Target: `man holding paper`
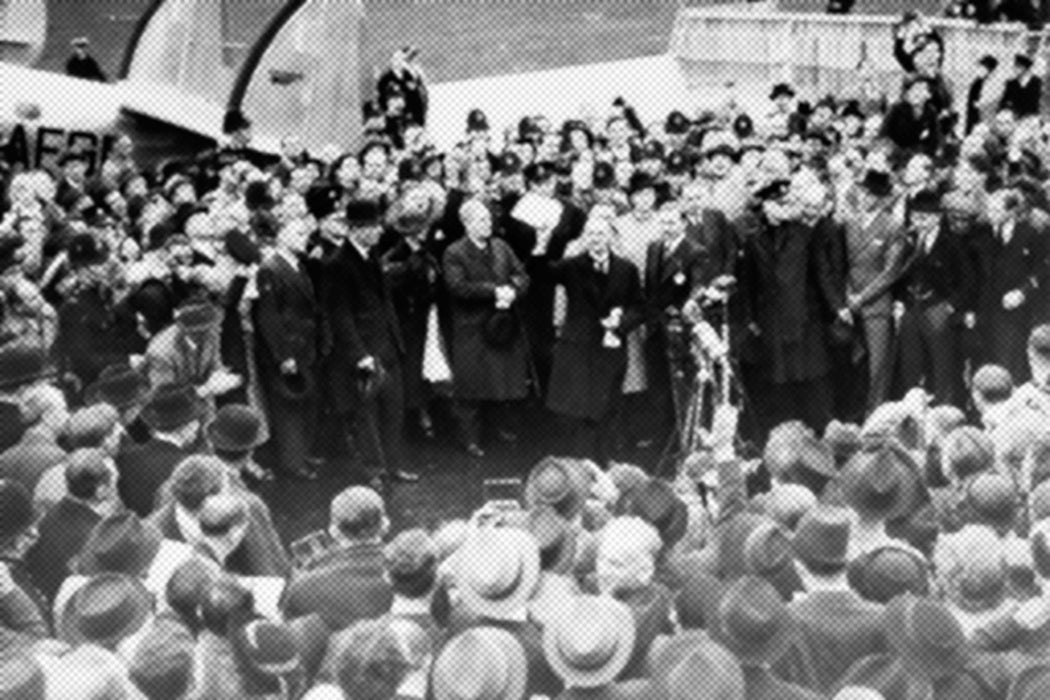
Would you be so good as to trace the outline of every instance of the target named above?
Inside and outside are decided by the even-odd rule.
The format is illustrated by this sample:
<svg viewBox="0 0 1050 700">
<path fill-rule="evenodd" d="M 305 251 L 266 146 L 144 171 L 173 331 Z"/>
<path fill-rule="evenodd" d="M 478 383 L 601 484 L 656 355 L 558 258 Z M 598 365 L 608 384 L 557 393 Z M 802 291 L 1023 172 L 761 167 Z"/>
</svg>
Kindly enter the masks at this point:
<svg viewBox="0 0 1050 700">
<path fill-rule="evenodd" d="M 552 263 L 549 268 L 552 279 L 566 289 L 567 313 L 562 332 L 554 348 L 552 373 L 547 405 L 550 410 L 573 421 L 575 437 L 574 451 L 576 456 L 594 459 L 601 465 L 609 457 L 605 448 L 613 443 L 609 430 L 613 423 L 627 361 L 624 336 L 643 321 L 641 289 L 638 270 L 632 263 L 611 253 L 612 227 L 607 219 L 590 219 L 586 225 L 582 236 L 583 252 Z"/>
</svg>

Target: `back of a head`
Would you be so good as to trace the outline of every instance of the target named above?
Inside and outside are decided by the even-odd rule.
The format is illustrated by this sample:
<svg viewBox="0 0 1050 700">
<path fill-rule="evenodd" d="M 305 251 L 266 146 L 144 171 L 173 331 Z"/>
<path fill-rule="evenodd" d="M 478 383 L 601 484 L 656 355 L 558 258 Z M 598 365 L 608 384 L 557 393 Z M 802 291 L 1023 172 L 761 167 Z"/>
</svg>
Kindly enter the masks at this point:
<svg viewBox="0 0 1050 700">
<path fill-rule="evenodd" d="M 412 645 L 402 630 L 397 629 L 390 620 L 379 619 L 359 622 L 338 635 L 336 654 L 336 679 L 346 696 L 355 700 L 388 700 L 393 697 L 405 677 L 413 668 L 415 654 L 408 647 Z"/>
<path fill-rule="evenodd" d="M 169 481 L 172 495 L 177 503 L 191 512 L 196 512 L 208 497 L 220 493 L 223 488 L 223 465 L 217 458 L 204 455 L 192 455 L 181 461 L 175 468 Z"/>
<path fill-rule="evenodd" d="M 224 636 L 228 633 L 230 625 L 251 615 L 254 607 L 254 598 L 252 592 L 231 576 L 224 576 L 212 582 L 205 592 L 201 601 L 200 612 L 203 628 L 214 634 Z"/>
<path fill-rule="evenodd" d="M 95 500 L 100 487 L 106 487 L 111 486 L 114 479 L 113 471 L 104 452 L 98 449 L 89 448 L 74 451 L 67 459 L 65 471 L 67 490 L 70 495 L 76 498 L 84 500 Z"/>
<path fill-rule="evenodd" d="M 382 497 L 373 489 L 355 486 L 347 489 L 340 493 L 332 500 L 330 508 L 330 531 L 349 540 L 367 540 L 382 536 L 387 524 L 385 506 Z"/>
</svg>

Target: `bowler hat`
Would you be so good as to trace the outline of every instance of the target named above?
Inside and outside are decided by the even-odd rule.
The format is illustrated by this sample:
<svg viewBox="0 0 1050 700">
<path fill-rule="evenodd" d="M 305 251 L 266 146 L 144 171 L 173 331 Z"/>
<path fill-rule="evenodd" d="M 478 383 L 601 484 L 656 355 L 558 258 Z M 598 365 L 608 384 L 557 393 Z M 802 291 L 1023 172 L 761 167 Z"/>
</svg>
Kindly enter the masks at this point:
<svg viewBox="0 0 1050 700">
<path fill-rule="evenodd" d="M 965 665 L 969 656 L 965 634 L 954 614 L 940 601 L 927 597 L 915 597 L 909 593 L 892 600 L 885 609 L 883 619 L 883 628 L 892 649 L 910 675 L 933 681 L 958 674 Z"/>
<path fill-rule="evenodd" d="M 835 572 L 845 569 L 848 562 L 848 547 L 850 539 L 851 519 L 847 509 L 832 506 L 820 505 L 803 516 L 799 524 L 794 540 L 794 552 L 799 561 L 816 573 Z"/>
<path fill-rule="evenodd" d="M 36 382 L 48 375 L 46 368 L 46 354 L 44 349 L 35 343 L 18 340 L 10 343 L 0 348 L 0 389 L 8 390 Z"/>
<path fill-rule="evenodd" d="M 256 619 L 241 627 L 233 636 L 234 648 L 240 652 L 252 669 L 266 676 L 281 677 L 295 672 L 301 668 L 296 638 L 291 629 L 286 624 L 263 619 Z"/>
<path fill-rule="evenodd" d="M 348 225 L 352 228 L 365 228 L 382 225 L 382 213 L 378 204 L 374 200 L 360 199 L 355 199 L 348 202 L 346 209 L 346 217 Z"/>
<path fill-rule="evenodd" d="M 31 496 L 26 488 L 19 482 L 9 479 L 0 479 L 0 541 L 5 541 L 23 532 L 34 523 L 34 515 Z"/>
<path fill-rule="evenodd" d="M 467 114 L 466 132 L 487 132 L 489 129 L 489 122 L 484 112 L 478 108 L 474 108 Z"/>
<path fill-rule="evenodd" d="M 691 124 L 685 114 L 678 110 L 674 110 L 668 114 L 665 121 L 664 132 L 670 135 L 679 135 L 684 134 L 689 131 Z"/>
<path fill-rule="evenodd" d="M 149 382 L 144 376 L 125 364 L 114 364 L 103 369 L 95 383 L 89 386 L 85 393 L 85 402 L 89 405 L 96 403 L 106 403 L 121 411 L 125 410 L 143 401 L 149 395 Z"/>
<path fill-rule="evenodd" d="M 165 432 L 175 430 L 201 418 L 203 406 L 199 397 L 192 387 L 167 383 L 156 388 L 141 414 L 141 418 L 151 430 Z"/>
<path fill-rule="evenodd" d="M 253 242 L 250 236 L 240 230 L 234 229 L 230 229 L 224 236 L 224 246 L 226 251 L 233 260 L 243 265 L 251 265 L 258 264 L 261 260 L 261 254 L 257 244 Z"/>
<path fill-rule="evenodd" d="M 890 441 L 868 445 L 852 457 L 842 471 L 841 486 L 847 502 L 865 519 L 887 521 L 899 518 L 913 511 L 919 504 L 922 487 L 917 466 L 906 452 Z"/>
<path fill-rule="evenodd" d="M 508 309 L 494 309 L 487 316 L 482 327 L 482 336 L 485 342 L 491 347 L 501 349 L 509 347 L 520 336 L 520 328 L 516 314 Z"/>
<path fill-rule="evenodd" d="M 1013 392 L 1013 382 L 1009 371 L 998 365 L 982 365 L 974 374 L 972 381 L 973 390 L 979 394 L 984 400 L 990 403 L 998 403 L 1007 400 Z"/>
<path fill-rule="evenodd" d="M 942 212 L 941 197 L 937 191 L 932 189 L 923 189 L 911 196 L 907 202 L 908 213 L 926 213 L 939 214 Z"/>
<path fill-rule="evenodd" d="M 997 473 L 985 472 L 976 475 L 969 480 L 965 488 L 965 503 L 976 522 L 989 525 L 995 528 L 1012 528 L 1020 504 L 1019 497 L 1012 477 Z"/>
<path fill-rule="evenodd" d="M 627 495 L 623 504 L 625 513 L 638 516 L 656 528 L 665 546 L 671 546 L 683 537 L 688 525 L 688 508 L 667 482 L 651 478 L 646 484 Z"/>
<path fill-rule="evenodd" d="M 1033 58 L 1027 54 L 1019 53 L 1014 55 L 1014 62 L 1015 66 L 1023 68 L 1030 68 L 1033 64 Z"/>
<path fill-rule="evenodd" d="M 795 96 L 796 94 L 793 88 L 788 83 L 777 83 L 772 88 L 769 99 L 774 100 L 782 96 L 791 98 Z"/>
<path fill-rule="evenodd" d="M 481 617 L 503 619 L 520 614 L 535 591 L 539 580 L 540 562 L 538 546 L 532 536 L 514 528 L 487 528 L 481 530 L 467 540 L 455 558 L 458 566 L 456 581 L 466 610 Z"/>
<path fill-rule="evenodd" d="M 221 314 L 215 305 L 205 302 L 193 302 L 182 305 L 174 311 L 175 322 L 183 331 L 192 333 L 205 331 L 216 327 L 221 322 Z"/>
<path fill-rule="evenodd" d="M 751 574 L 762 577 L 774 576 L 792 564 L 794 556 L 792 542 L 788 534 L 777 522 L 767 521 L 758 524 L 748 535 L 744 545 L 744 559 L 746 567 Z"/>
<path fill-rule="evenodd" d="M 859 185 L 875 197 L 886 197 L 893 193 L 893 185 L 891 177 L 889 173 L 885 171 L 873 169 L 868 169 Z"/>
<path fill-rule="evenodd" d="M 213 421 L 207 426 L 206 430 L 209 441 L 214 448 L 226 452 L 247 452 L 259 446 L 263 440 L 263 420 L 259 412 L 247 405 L 231 404 L 219 409 Z"/>
<path fill-rule="evenodd" d="M 886 546 L 873 550 L 850 562 L 847 573 L 850 585 L 860 596 L 866 600 L 884 604 L 900 595 L 908 593 L 918 596 L 926 596 L 929 592 L 929 564 L 914 552 L 900 547 Z"/>
<path fill-rule="evenodd" d="M 71 267 L 78 268 L 103 263 L 109 258 L 108 248 L 105 243 L 90 233 L 82 233 L 74 236 L 70 239 L 67 249 L 68 261 Z"/>
<path fill-rule="evenodd" d="M 386 517 L 383 499 L 375 490 L 365 487 L 355 486 L 346 489 L 335 496 L 331 502 L 329 520 L 341 531 L 349 536 L 359 537 L 363 534 L 371 534 L 378 530 Z"/>
<path fill-rule="evenodd" d="M 792 638 L 792 625 L 790 611 L 772 584 L 761 578 L 745 575 L 733 583 L 728 589 L 719 604 L 718 622 L 715 639 L 725 644 L 745 666 L 775 664 L 790 646 Z"/>
<path fill-rule="evenodd" d="M 784 198 L 790 192 L 790 180 L 777 178 L 770 181 L 758 187 L 754 192 L 754 197 L 759 200 L 763 201 L 768 200 L 776 200 Z"/>
<path fill-rule="evenodd" d="M 305 205 L 312 216 L 319 221 L 335 212 L 342 191 L 334 186 L 316 183 L 309 187 L 304 196 Z"/>
<path fill-rule="evenodd" d="M 635 621 L 630 609 L 623 603 L 611 597 L 583 595 L 573 598 L 565 614 L 554 617 L 543 629 L 543 653 L 552 670 L 570 687 L 600 687 L 612 682 L 623 670 L 631 658 L 635 644 Z"/>
<path fill-rule="evenodd" d="M 610 163 L 605 161 L 600 161 L 595 163 L 593 175 L 593 185 L 595 189 L 607 189 L 616 187 L 617 185 L 614 166 Z"/>
<path fill-rule="evenodd" d="M 523 168 L 523 173 L 526 181 L 533 184 L 540 184 L 548 181 L 555 175 L 555 170 L 552 163 L 544 161 L 533 161 Z"/>
<path fill-rule="evenodd" d="M 434 662 L 431 672 L 430 685 L 434 700 L 524 700 L 528 673 L 528 665 L 522 643 L 512 634 L 504 630 L 492 627 L 476 627 L 456 635 L 444 646 Z"/>
<path fill-rule="evenodd" d="M 153 562 L 161 545 L 163 536 L 153 523 L 142 521 L 134 512 L 124 511 L 110 516 L 95 525 L 77 559 L 76 567 L 77 573 L 88 576 L 104 573 L 122 573 L 142 578 Z"/>
<path fill-rule="evenodd" d="M 628 187 L 628 192 L 633 195 L 640 191 L 655 188 L 655 182 L 651 175 L 642 171 L 636 171 L 631 174 Z"/>
<path fill-rule="evenodd" d="M 994 71 L 998 66 L 999 62 L 997 58 L 989 54 L 984 54 L 978 61 L 979 65 L 983 66 L 990 71 Z"/>
<path fill-rule="evenodd" d="M 137 632 L 146 624 L 153 612 L 153 599 L 149 592 L 138 578 L 126 574 L 114 573 L 103 573 L 93 577 L 72 595 L 59 616 L 57 627 L 59 638 L 73 645 L 94 644 L 113 650 L 119 642 Z"/>
<path fill-rule="evenodd" d="M 263 180 L 253 180 L 245 185 L 244 198 L 244 203 L 249 212 L 254 212 L 258 210 L 268 210 L 274 206 L 275 202 L 270 193 L 269 186 L 267 182 Z"/>
<path fill-rule="evenodd" d="M 748 114 L 743 113 L 736 116 L 732 123 L 732 130 L 740 140 L 749 138 L 753 135 L 755 130 L 754 126 L 754 122 Z"/>
<path fill-rule="evenodd" d="M 681 150 L 675 150 L 668 153 L 665 164 L 668 174 L 686 174 L 690 172 L 692 166 L 689 158 L 685 152 Z"/>
</svg>

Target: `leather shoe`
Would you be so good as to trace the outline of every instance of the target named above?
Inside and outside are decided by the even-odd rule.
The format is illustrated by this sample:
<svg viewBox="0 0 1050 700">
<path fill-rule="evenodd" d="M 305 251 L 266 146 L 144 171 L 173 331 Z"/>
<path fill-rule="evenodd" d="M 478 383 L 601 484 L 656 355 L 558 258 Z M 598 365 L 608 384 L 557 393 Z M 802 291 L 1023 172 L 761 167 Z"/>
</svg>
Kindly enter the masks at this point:
<svg viewBox="0 0 1050 700">
<path fill-rule="evenodd" d="M 389 479 L 394 482 L 403 483 L 415 483 L 420 481 L 421 475 L 417 473 L 402 470 L 398 470 L 393 472 L 389 475 Z"/>
<path fill-rule="evenodd" d="M 485 456 L 484 450 L 476 443 L 470 443 L 465 447 L 466 452 L 471 456 L 477 458 L 481 458 Z"/>
<path fill-rule="evenodd" d="M 497 434 L 500 440 L 506 443 L 516 443 L 518 440 L 518 435 L 514 432 L 509 430 L 503 429 L 497 430 Z"/>
</svg>

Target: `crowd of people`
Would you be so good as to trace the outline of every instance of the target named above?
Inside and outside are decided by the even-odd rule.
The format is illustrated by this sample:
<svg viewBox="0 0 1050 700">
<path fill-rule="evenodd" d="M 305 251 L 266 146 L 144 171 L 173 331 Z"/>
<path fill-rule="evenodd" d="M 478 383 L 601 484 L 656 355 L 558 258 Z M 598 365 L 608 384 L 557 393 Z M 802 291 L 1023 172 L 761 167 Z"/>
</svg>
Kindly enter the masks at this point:
<svg viewBox="0 0 1050 700">
<path fill-rule="evenodd" d="M 290 134 L 275 157 L 253 150 L 249 118 L 231 110 L 217 149 L 143 170 L 122 136 L 94 173 L 86 153 L 66 151 L 51 170 L 4 169 L 0 260 L 0 699 L 205 698 L 512 700 L 527 698 L 1043 698 L 1050 687 L 1050 268 L 1047 136 L 1039 116 L 1040 84 L 1024 54 L 1000 101 L 972 89 L 963 122 L 939 65 L 944 45 L 920 20 L 896 35 L 904 85 L 892 101 L 866 78 L 856 95 L 804 104 L 789 83 L 772 86 L 770 113 L 750 116 L 733 104 L 691 117 L 678 110 L 649 125 L 622 99 L 602 121 L 570 120 L 559 126 L 532 114 L 498 136 L 480 108 L 467 115 L 464 142 L 442 154 L 427 140 L 425 80 L 402 49 L 365 110 L 361 148 L 310 153 Z M 449 406 L 463 452 L 483 461 L 487 434 L 513 441 L 517 422 L 545 408 L 571 428 L 572 438 L 528 472 L 521 501 L 489 503 L 468 520 L 392 533 L 383 494 L 391 483 L 417 480 L 405 452 L 406 428 L 427 438 L 435 405 Z M 327 529 L 288 545 L 257 486 L 274 478 L 315 480 L 333 445 L 353 464 L 352 485 L 331 499 Z M 678 444 L 690 407 L 711 416 L 673 482 L 613 459 L 646 442 Z M 982 59 L 979 81 L 997 66 Z"/>
</svg>

